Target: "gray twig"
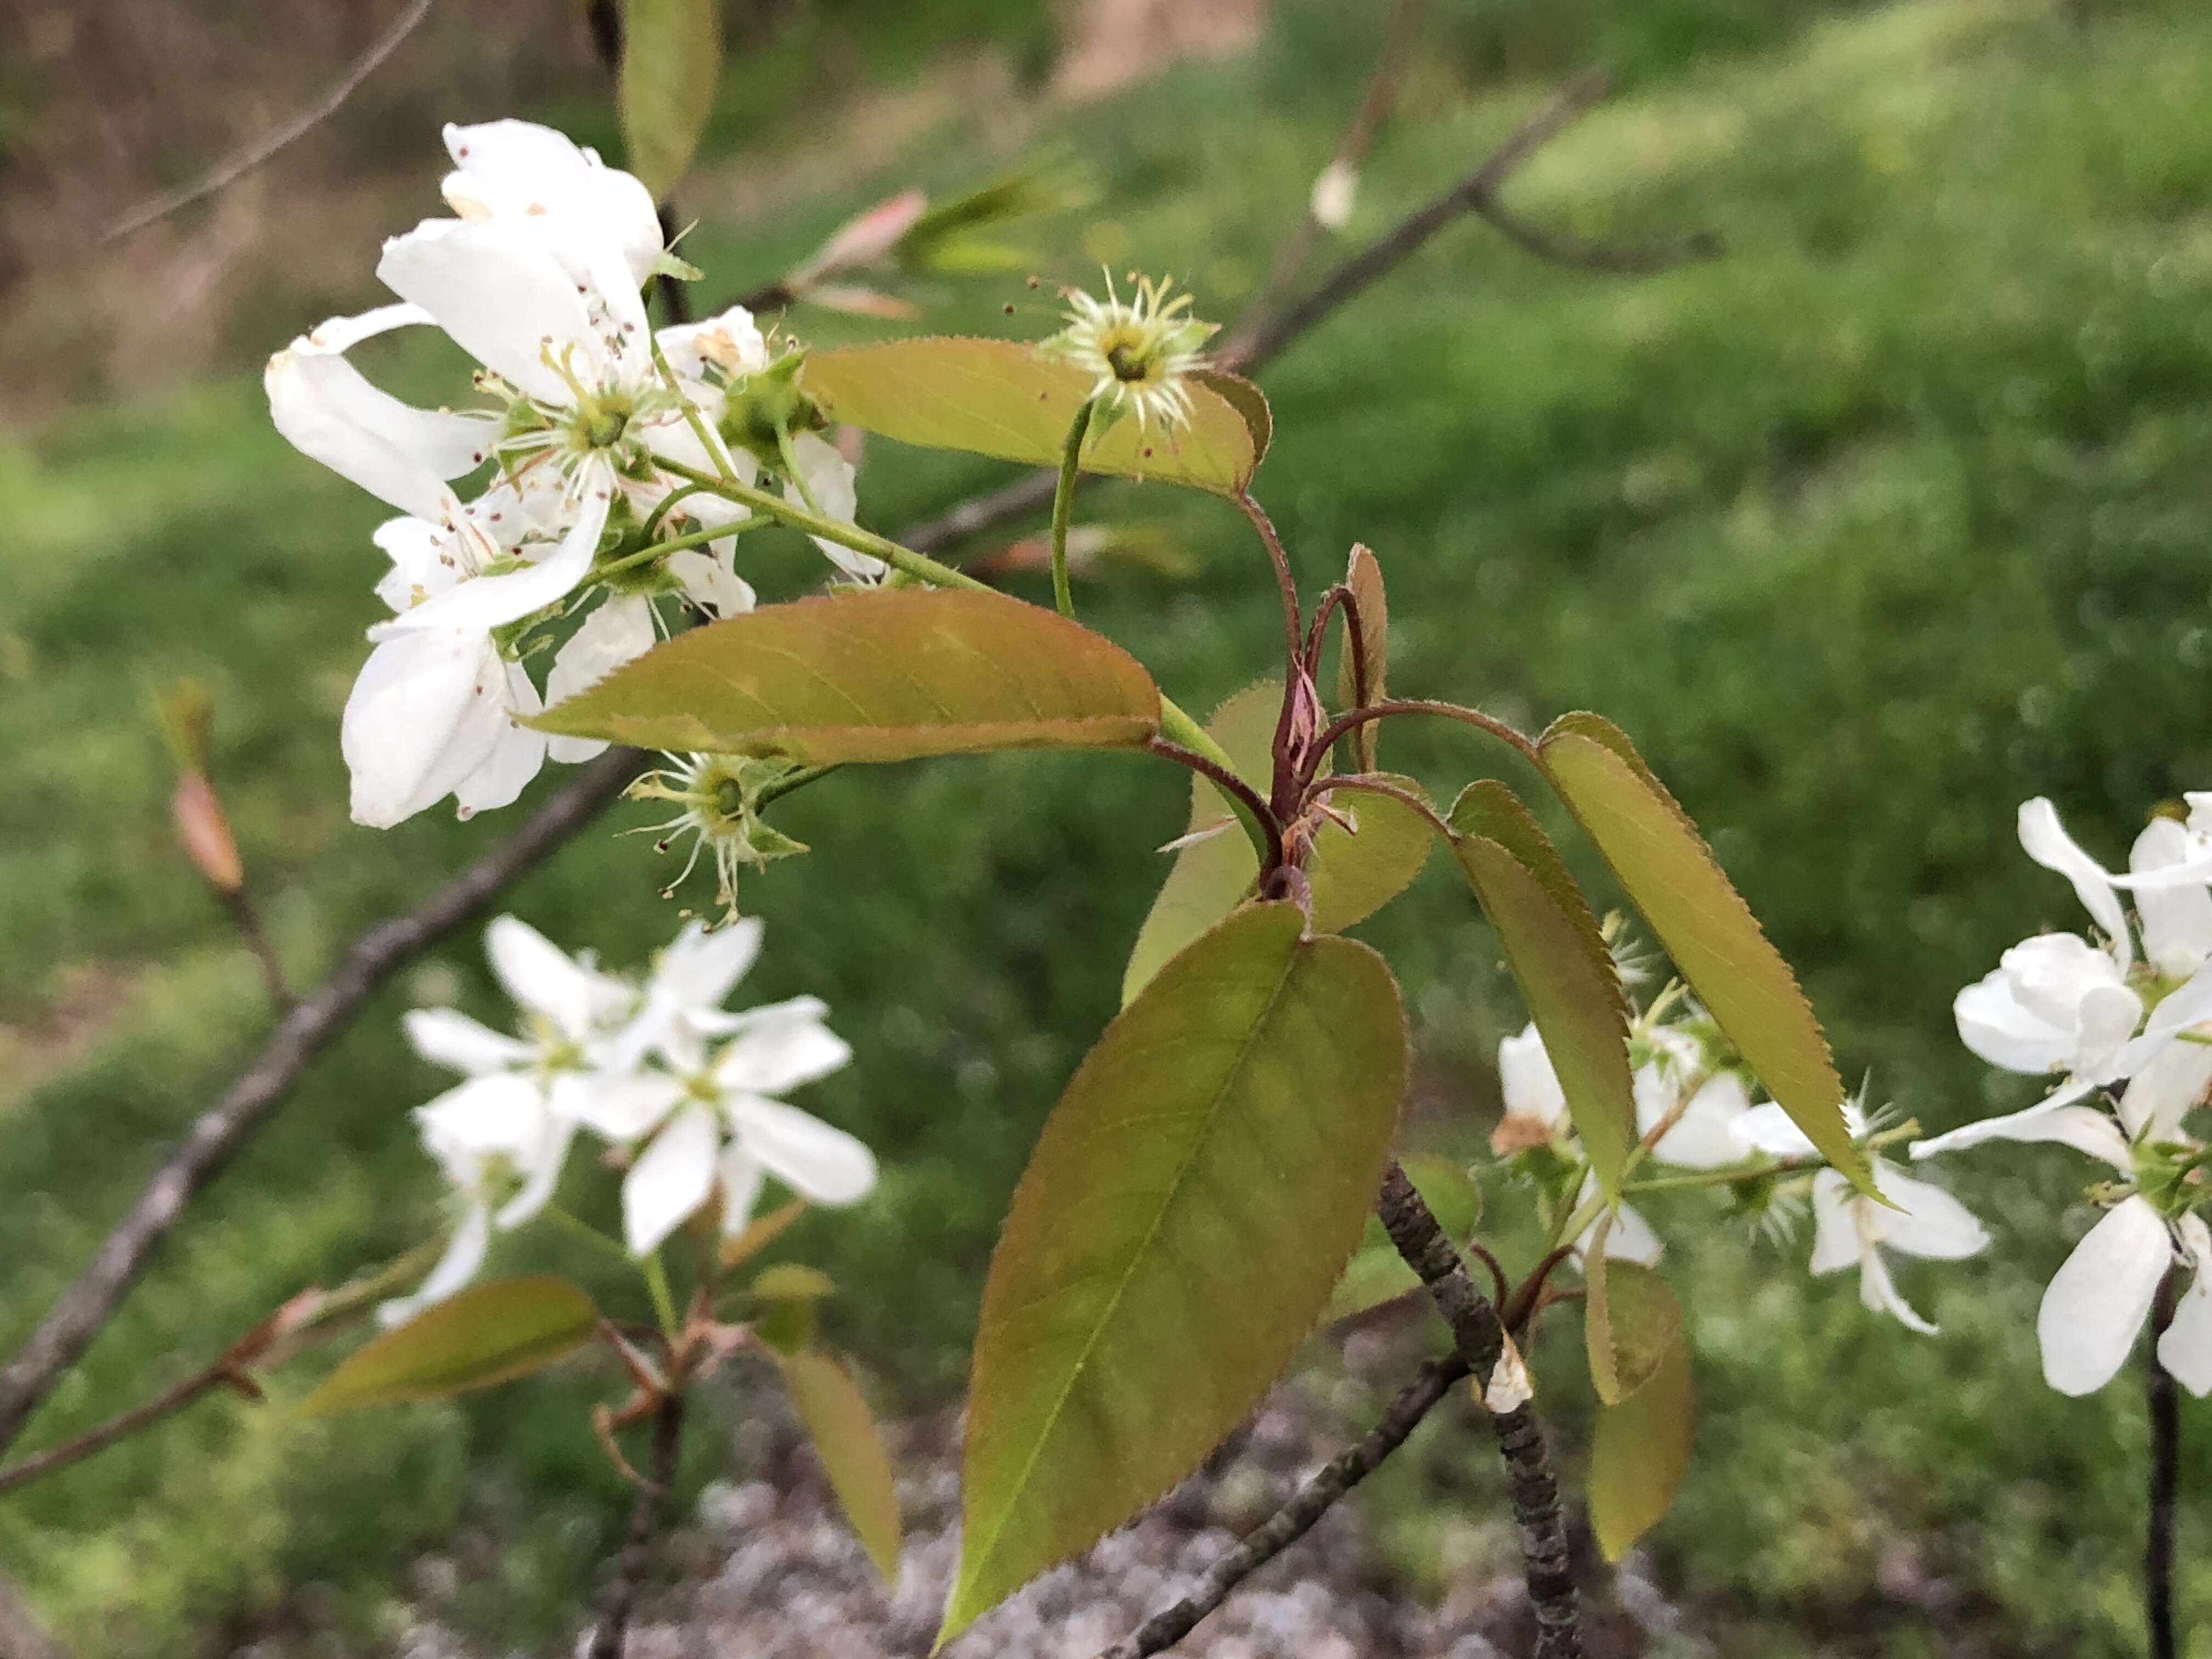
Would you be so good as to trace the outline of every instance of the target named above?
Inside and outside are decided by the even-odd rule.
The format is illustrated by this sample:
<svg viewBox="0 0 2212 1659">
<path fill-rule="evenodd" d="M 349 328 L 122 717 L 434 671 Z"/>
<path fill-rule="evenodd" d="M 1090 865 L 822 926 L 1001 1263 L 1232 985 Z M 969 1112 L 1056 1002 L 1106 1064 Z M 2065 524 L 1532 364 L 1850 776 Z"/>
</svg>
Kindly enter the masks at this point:
<svg viewBox="0 0 2212 1659">
<path fill-rule="evenodd" d="M 510 839 L 445 884 L 414 908 L 380 925 L 356 940 L 337 970 L 313 998 L 291 1008 L 253 1064 L 215 1106 L 204 1113 L 153 1176 L 142 1195 L 0 1376 L 0 1449 L 12 1443 L 62 1373 L 80 1358 L 194 1195 L 216 1175 L 318 1052 L 347 1027 L 361 1006 L 393 971 L 487 906 L 507 885 L 554 852 L 623 790 L 643 763 L 638 751 L 617 749 L 594 762 L 538 811 Z"/>
<path fill-rule="evenodd" d="M 673 1390 L 664 1395 L 653 1414 L 651 1463 L 647 1479 L 640 1484 L 633 1505 L 624 1543 L 616 1559 L 613 1575 L 599 1599 L 601 1617 L 588 1650 L 588 1659 L 621 1659 L 629 1620 L 652 1562 L 653 1548 L 677 1473 L 684 1406 L 684 1395 Z"/>
<path fill-rule="evenodd" d="M 433 0 L 413 0 L 387 29 L 315 103 L 289 121 L 256 138 L 189 184 L 148 198 L 112 222 L 98 238 L 101 245 L 117 240 L 224 188 L 258 167 L 328 118 L 390 57 L 427 15 Z"/>
<path fill-rule="evenodd" d="M 1100 1655 L 1098 1659 L 1146 1659 L 1176 1644 L 1216 1608 L 1244 1580 L 1307 1533 L 1333 1505 L 1395 1452 L 1431 1411 L 1470 1370 L 1465 1357 L 1456 1353 L 1425 1362 L 1414 1379 L 1395 1398 L 1381 1422 L 1358 1443 L 1330 1462 L 1288 1502 L 1206 1572 L 1190 1594 L 1154 1613 L 1127 1638 Z"/>
<path fill-rule="evenodd" d="M 1508 1474 L 1513 1508 L 1521 1534 L 1526 1580 L 1537 1623 L 1536 1659 L 1580 1659 L 1582 1650 L 1579 1612 L 1563 1508 L 1540 1425 L 1525 1399 L 1507 1411 L 1492 1411 L 1491 1420 Z M 1506 1352 L 1507 1336 L 1498 1310 L 1475 1288 L 1450 1240 L 1396 1162 L 1386 1175 L 1376 1209 L 1398 1251 L 1428 1288 L 1431 1299 L 1450 1328 L 1459 1352 L 1486 1389 Z"/>
</svg>

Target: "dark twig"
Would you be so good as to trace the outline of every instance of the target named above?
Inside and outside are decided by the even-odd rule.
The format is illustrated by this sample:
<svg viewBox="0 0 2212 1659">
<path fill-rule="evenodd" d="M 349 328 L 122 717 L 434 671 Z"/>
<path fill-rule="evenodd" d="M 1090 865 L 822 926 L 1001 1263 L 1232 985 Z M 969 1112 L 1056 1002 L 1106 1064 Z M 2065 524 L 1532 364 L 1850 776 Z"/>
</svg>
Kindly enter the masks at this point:
<svg viewBox="0 0 2212 1659">
<path fill-rule="evenodd" d="M 103 245 L 129 235 L 165 216 L 220 191 L 257 167 L 331 115 L 403 43 L 428 13 L 432 0 L 413 0 L 387 29 L 313 106 L 216 165 L 191 183 L 149 198 L 113 221 L 101 234 L 98 241 Z"/>
<path fill-rule="evenodd" d="M 1533 225 L 1506 208 L 1494 195 L 1486 195 L 1470 203 L 1470 210 L 1526 252 L 1548 262 L 1601 273 L 1627 275 L 1650 274 L 1686 263 L 1716 258 L 1723 250 L 1722 241 L 1715 232 L 1697 232 L 1673 240 L 1640 245 L 1602 244 L 1565 236 Z"/>
<path fill-rule="evenodd" d="M 1355 112 L 1332 158 L 1331 166 L 1356 171 L 1365 157 L 1395 100 L 1423 20 L 1425 0 L 1396 0 L 1382 50 Z M 1249 307 L 1223 350 L 1224 356 L 1240 356 L 1249 331 L 1275 313 L 1287 299 L 1326 230 L 1310 202 L 1296 228 L 1284 240 L 1261 293 Z"/>
<path fill-rule="evenodd" d="M 1386 1175 L 1376 1209 L 1397 1249 L 1422 1280 L 1452 1331 L 1458 1351 L 1483 1386 L 1486 1402 L 1493 1402 L 1491 1419 L 1507 1470 L 1524 1559 L 1525 1577 L 1537 1624 L 1536 1659 L 1579 1659 L 1582 1650 L 1579 1613 L 1563 1508 L 1540 1428 L 1521 1388 L 1510 1388 L 1521 1361 L 1508 1351 L 1506 1333 L 1498 1310 L 1475 1289 L 1451 1241 L 1395 1161 Z M 1518 1400 L 1504 1409 L 1501 1380 Z"/>
<path fill-rule="evenodd" d="M 225 1362 L 208 1368 L 73 1439 L 0 1469 L 0 1495 L 64 1468 L 185 1408 L 205 1395 L 236 1383 L 237 1373 Z"/>
<path fill-rule="evenodd" d="M 2156 1344 L 2172 1320 L 2181 1284 L 2177 1273 L 2171 1271 L 2159 1289 L 2153 1312 L 2146 1376 L 2150 1433 L 2148 1518 L 2144 1572 L 2145 1606 L 2151 1659 L 2174 1659 L 2177 1652 L 2172 1601 L 2172 1571 L 2179 1470 L 2179 1413 L 2176 1382 L 2159 1358 Z"/>
<path fill-rule="evenodd" d="M 297 1004 L 297 994 L 291 986 L 263 926 L 256 905 L 242 886 L 222 895 L 226 908 L 256 960 L 273 1004 L 279 1011 L 289 1011 Z"/>
<path fill-rule="evenodd" d="M 588 1659 L 622 1659 L 629 1622 L 651 1565 L 654 1542 L 662 1522 L 677 1472 L 684 1406 L 681 1391 L 664 1393 L 653 1413 L 650 1473 L 635 1494 L 624 1543 L 616 1559 L 613 1575 L 599 1600 L 601 1618 L 588 1650 Z"/>
<path fill-rule="evenodd" d="M 1138 1629 L 1099 1656 L 1099 1659 L 1145 1659 L 1175 1644 L 1218 1607 L 1241 1583 L 1307 1533 L 1329 1509 L 1395 1451 L 1431 1411 L 1470 1370 L 1465 1357 L 1456 1353 L 1425 1362 L 1414 1379 L 1395 1398 L 1380 1423 L 1358 1442 L 1330 1462 L 1288 1502 L 1206 1572 L 1188 1595 L 1148 1617 Z"/>
<path fill-rule="evenodd" d="M 12 1443 L 61 1374 L 82 1355 L 196 1193 L 213 1178 L 319 1051 L 345 1029 L 359 1009 L 393 971 L 484 908 L 511 882 L 548 856 L 621 792 L 643 763 L 638 751 L 619 749 L 596 760 L 538 811 L 510 839 L 435 890 L 418 906 L 361 936 L 335 973 L 313 998 L 295 1006 L 273 1033 L 255 1062 L 213 1108 L 204 1113 L 152 1178 L 137 1202 L 0 1376 L 0 1448 Z"/>
</svg>

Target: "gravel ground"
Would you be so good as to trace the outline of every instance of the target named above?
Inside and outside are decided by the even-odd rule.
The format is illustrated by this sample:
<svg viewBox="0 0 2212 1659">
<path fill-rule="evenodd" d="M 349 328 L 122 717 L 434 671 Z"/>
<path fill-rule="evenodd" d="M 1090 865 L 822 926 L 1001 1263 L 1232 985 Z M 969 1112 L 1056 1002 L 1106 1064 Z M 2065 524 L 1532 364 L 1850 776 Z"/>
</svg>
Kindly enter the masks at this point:
<svg viewBox="0 0 2212 1659">
<path fill-rule="evenodd" d="M 665 1553 L 684 1565 L 675 1580 L 650 1592 L 633 1625 L 626 1659 L 923 1659 L 929 1652 L 957 1553 L 957 1424 L 939 1418 L 903 1426 L 895 1436 L 907 1546 L 896 1585 L 884 1585 L 849 1531 L 788 1421 L 769 1409 L 752 1417 L 738 1439 L 737 1464 L 762 1478 L 710 1484 Z M 1157 1608 L 1178 1598 L 1196 1577 L 1341 1449 L 1347 1434 L 1310 1380 L 1279 1388 L 1243 1434 L 1152 1511 L 1002 1605 L 945 1651 L 946 1659 L 1091 1659 Z M 1310 1534 L 1247 1583 L 1174 1651 L 1205 1659 L 1504 1659 L 1528 1652 L 1534 1629 L 1517 1577 L 1496 1569 L 1511 1534 L 1503 1516 L 1479 1518 L 1487 1540 L 1438 1607 L 1420 1604 L 1389 1581 L 1356 1499 L 1334 1508 Z M 1632 1558 L 1618 1574 L 1589 1564 L 1590 1659 L 1696 1653 L 1700 1648 Z M 427 1620 L 401 1648 L 402 1659 L 487 1659 Z"/>
</svg>

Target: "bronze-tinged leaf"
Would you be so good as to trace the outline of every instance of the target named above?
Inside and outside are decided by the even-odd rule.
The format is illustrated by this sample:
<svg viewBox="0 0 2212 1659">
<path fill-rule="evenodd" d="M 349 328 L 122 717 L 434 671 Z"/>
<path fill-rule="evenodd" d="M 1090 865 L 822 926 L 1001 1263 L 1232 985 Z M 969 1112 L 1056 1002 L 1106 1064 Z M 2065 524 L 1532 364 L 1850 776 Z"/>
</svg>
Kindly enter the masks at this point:
<svg viewBox="0 0 2212 1659">
<path fill-rule="evenodd" d="M 1358 612 L 1357 635 L 1365 667 L 1364 703 L 1372 705 L 1386 696 L 1388 622 L 1387 599 L 1379 563 L 1365 544 L 1354 544 L 1344 583 L 1352 596 Z M 1337 700 L 1340 713 L 1363 706 L 1362 689 L 1356 682 L 1352 630 L 1348 629 L 1339 659 Z M 1371 722 L 1355 730 L 1350 738 L 1358 769 L 1370 772 L 1376 767 L 1381 722 Z"/>
<path fill-rule="evenodd" d="M 688 169 L 714 106 L 722 61 L 719 0 L 623 0 L 623 49 L 619 75 L 618 100 L 629 167 L 658 201 Z"/>
<path fill-rule="evenodd" d="M 1616 1406 L 1650 1382 L 1681 1340 L 1680 1310 L 1669 1285 L 1656 1271 L 1635 1262 L 1604 1257 L 1601 1241 L 1594 1237 L 1585 1261 L 1586 1297 L 1584 1314 L 1586 1347 L 1594 1384 L 1602 1403 Z"/>
<path fill-rule="evenodd" d="M 1694 1432 L 1694 1395 L 1689 1354 L 1679 1339 L 1645 1384 L 1617 1405 L 1599 1407 L 1595 1427 L 1587 1492 L 1591 1523 L 1607 1560 L 1616 1561 L 1669 1510 L 1689 1464 Z"/>
<path fill-rule="evenodd" d="M 599 1314 L 587 1291 L 554 1276 L 499 1279 L 471 1287 L 365 1344 L 335 1370 L 302 1401 L 301 1410 L 315 1415 L 375 1405 L 437 1398 L 495 1385 L 542 1370 L 591 1341 Z"/>
<path fill-rule="evenodd" d="M 805 764 L 889 761 L 1000 750 L 1141 747 L 1159 728 L 1159 694 L 1144 669 L 1121 647 L 1052 611 L 993 592 L 883 588 L 803 599 L 725 619 L 666 641 L 531 722 L 544 731 L 659 749 L 783 757 Z"/>
<path fill-rule="evenodd" d="M 1496 933 L 1561 1085 L 1572 1120 L 1603 1192 L 1617 1200 L 1622 1173 L 1637 1137 L 1632 1074 L 1628 1058 L 1627 1011 L 1613 963 L 1586 902 L 1559 856 L 1527 809 L 1502 784 L 1486 779 L 1466 788 L 1448 819 L 1458 837 L 1453 850 Z"/>
<path fill-rule="evenodd" d="M 831 418 L 901 441 L 1057 468 L 1076 412 L 1091 396 L 1092 379 L 1075 366 L 1042 357 L 1030 343 L 976 337 L 926 337 L 811 352 L 800 372 L 800 386 Z M 1171 428 L 1126 417 L 1092 434 L 1080 460 L 1084 471 L 1182 484 L 1235 495 L 1248 485 L 1263 447 L 1265 405 L 1255 390 L 1224 377 L 1206 377 L 1188 384 L 1192 419 Z"/>
<path fill-rule="evenodd" d="M 836 1358 L 817 1348 L 773 1355 L 788 1392 L 846 1517 L 884 1581 L 896 1582 L 902 1545 L 902 1526 L 894 1474 L 878 1425 L 855 1382 Z"/>
<path fill-rule="evenodd" d="M 1830 1163 L 1867 1194 L 1875 1194 L 1866 1158 L 1852 1143 L 1843 1112 L 1844 1091 L 1821 1028 L 1794 975 L 1722 870 L 1694 825 L 1620 729 L 1593 714 L 1571 714 L 1556 721 L 1539 741 L 1540 763 L 1694 993 L 1739 1049 L 1767 1090 Z"/>
<path fill-rule="evenodd" d="M 1049 1119 L 1014 1199 L 984 1292 L 970 1394 L 963 1478 L 963 1550 L 940 1640 L 948 1639 L 1023 1583 L 1121 1524 L 1194 1468 L 1262 1397 L 1317 1320 L 1361 1233 L 1388 1159 L 1407 1065 L 1404 1015 L 1395 982 L 1376 953 L 1348 939 L 1305 937 L 1297 906 L 1274 902 L 1243 908 L 1173 959 L 1104 1031 Z"/>
</svg>

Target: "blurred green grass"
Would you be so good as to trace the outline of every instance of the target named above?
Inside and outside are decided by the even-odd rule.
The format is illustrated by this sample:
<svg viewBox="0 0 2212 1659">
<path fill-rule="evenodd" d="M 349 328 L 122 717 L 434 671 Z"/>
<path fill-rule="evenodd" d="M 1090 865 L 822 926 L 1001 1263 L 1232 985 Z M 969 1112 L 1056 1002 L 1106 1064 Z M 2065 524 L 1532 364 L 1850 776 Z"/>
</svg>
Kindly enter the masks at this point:
<svg viewBox="0 0 2212 1659">
<path fill-rule="evenodd" d="M 1371 165 L 1352 235 L 1364 238 L 1456 176 L 1589 50 L 1621 64 L 1631 88 L 1547 150 L 1514 188 L 1523 213 L 1593 236 L 1722 231 L 1723 260 L 1630 281 L 1553 270 L 1464 225 L 1268 373 L 1279 440 L 1259 483 L 1312 588 L 1364 538 L 1391 582 L 1394 685 L 1469 700 L 1527 723 L 1588 705 L 1626 725 L 1695 815 L 1815 997 L 1846 1070 L 1935 1127 L 2027 1097 L 1957 1048 L 1948 999 L 2036 925 L 2074 926 L 2070 897 L 2011 841 L 2016 801 L 2048 792 L 2089 843 L 2116 857 L 2148 805 L 2212 778 L 2201 690 L 2212 654 L 2212 18 L 2179 0 L 2075 6 L 1948 0 L 1846 14 L 1584 1 L 1542 17 L 1453 8 Z M 246 375 L 62 422 L 0 449 L 12 533 L 0 558 L 0 1019 L 41 1033 L 80 1004 L 100 1016 L 93 1045 L 0 1099 L 0 1346 L 25 1332 L 268 1022 L 252 968 L 168 845 L 166 765 L 144 692 L 191 673 L 219 695 L 217 773 L 283 951 L 301 976 L 503 830 L 426 817 L 385 836 L 349 826 L 334 726 L 373 607 L 374 505 L 286 449 Z M 1661 1574 L 1734 1653 L 1999 1651 L 2134 1652 L 2142 1413 L 2130 1389 L 2063 1401 L 2035 1375 L 2034 1300 L 2086 1214 L 2067 1153 L 2033 1152 L 1954 1172 L 1999 1240 L 1984 1262 L 1905 1269 L 1905 1291 L 1946 1327 L 1927 1341 L 1864 1316 L 1847 1280 L 1806 1285 L 1801 1257 L 1721 1230 L 1693 1200 L 1661 1214 L 1696 1326 L 1705 1419 L 1690 1487 L 1651 1543 Z M 748 996 L 819 991 L 860 1059 L 813 1100 L 885 1156 L 878 1198 L 793 1237 L 847 1287 L 830 1319 L 886 1397 L 921 1406 L 954 1396 L 995 1221 L 1051 1097 L 1115 1003 L 1123 956 L 1182 819 L 1182 780 L 1131 759 L 972 760 L 835 780 L 793 799 L 779 821 L 816 849 L 746 886 L 770 940 Z M 497 1539 L 459 1613 L 509 1645 L 554 1647 L 623 1504 L 580 1419 L 613 1378 L 562 1376 L 464 1404 L 309 1425 L 284 1409 L 315 1368 L 301 1365 L 264 1409 L 218 1402 L 0 1506 L 0 1559 L 79 1652 L 136 1656 L 310 1626 L 330 1651 L 378 1650 L 406 1562 L 466 1531 Z M 436 1186 L 404 1111 L 441 1085 L 395 1039 L 410 993 L 458 977 L 465 1006 L 497 1014 L 471 934 L 373 1006 L 221 1182 L 33 1432 L 55 1440 L 173 1378 L 304 1282 L 339 1279 L 436 1224 Z M 1340 71 L 1372 49 L 1352 8 L 1291 4 L 1259 52 L 1055 116 L 1045 135 L 1093 169 L 1100 206 L 1046 275 L 1077 278 L 1097 260 L 1177 273 L 1224 312 L 1249 293 L 1357 91 Z M 1273 597 L 1239 522 L 1218 503 L 1117 488 L 1084 512 L 1158 525 L 1203 558 L 1187 586 L 1125 574 L 1079 597 L 1189 707 L 1205 707 L 1268 667 Z M 1521 1020 L 1469 900 L 1437 868 L 1365 931 L 1399 965 L 1422 1030 L 1421 1137 L 1478 1139 L 1492 1043 Z M 644 845 L 594 831 L 514 891 L 509 907 L 565 941 L 637 963 L 673 926 Z M 972 149 L 945 131 L 893 173 L 740 237 L 702 225 L 693 254 L 726 291 L 750 286 L 884 190 L 973 181 Z M 1385 1488 L 1388 1531 L 1418 1569 L 1451 1515 L 1503 1513 L 1465 1443 L 1438 1443 Z M 878 447 L 863 481 L 865 514 L 890 530 L 1001 475 L 976 463 Z M 1498 762 L 1452 732 L 1392 731 L 1392 762 L 1443 790 Z M 1570 1319 L 1538 1355 L 1571 1465 L 1584 1419 Z M 933 324 L 1043 328 L 1012 282 L 950 295 Z M 2184 1617 L 2212 1607 L 2211 1504 L 2183 1509 Z M 761 548 L 763 587 L 811 574 L 806 554 Z M 2187 1491 L 2212 1477 L 2202 1413 L 2190 1411 Z M 1951 1587 L 1941 1609 L 1897 1599 L 1913 1572 Z M 509 1253 L 597 1273 L 534 1232 Z M 272 345 L 314 316 L 271 314 Z M 698 1436 L 694 1474 L 725 1466 Z"/>
</svg>

